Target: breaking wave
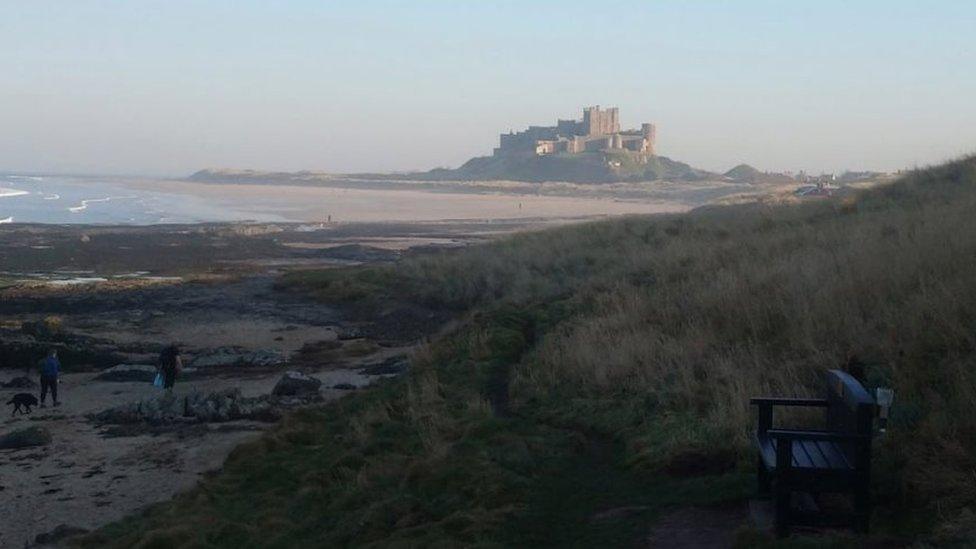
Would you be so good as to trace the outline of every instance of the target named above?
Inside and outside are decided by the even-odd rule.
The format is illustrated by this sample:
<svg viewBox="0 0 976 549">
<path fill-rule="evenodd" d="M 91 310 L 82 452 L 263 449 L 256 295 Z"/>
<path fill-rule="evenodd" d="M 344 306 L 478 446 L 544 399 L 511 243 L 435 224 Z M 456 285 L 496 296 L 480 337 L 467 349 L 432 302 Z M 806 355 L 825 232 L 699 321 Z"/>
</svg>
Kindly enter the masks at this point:
<svg viewBox="0 0 976 549">
<path fill-rule="evenodd" d="M 122 197 L 109 197 L 93 199 L 88 199 L 82 200 L 78 206 L 70 207 L 67 209 L 73 213 L 78 213 L 87 209 L 89 204 L 93 203 L 102 202 L 107 202 L 113 200 L 135 198 L 130 196 L 126 196 Z"/>
<path fill-rule="evenodd" d="M 17 189 L 12 189 L 0 188 L 0 198 L 7 197 L 19 196 L 28 194 L 30 192 Z"/>
</svg>

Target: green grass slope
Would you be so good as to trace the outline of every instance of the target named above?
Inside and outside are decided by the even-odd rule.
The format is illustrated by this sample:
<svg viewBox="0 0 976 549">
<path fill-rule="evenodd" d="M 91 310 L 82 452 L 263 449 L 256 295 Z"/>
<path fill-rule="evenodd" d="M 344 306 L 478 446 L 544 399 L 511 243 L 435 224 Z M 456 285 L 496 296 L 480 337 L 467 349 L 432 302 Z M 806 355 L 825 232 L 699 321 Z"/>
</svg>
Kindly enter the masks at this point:
<svg viewBox="0 0 976 549">
<path fill-rule="evenodd" d="M 412 257 L 392 266 L 288 275 L 281 287 L 366 310 L 402 300 L 459 314 L 464 320 L 455 332 L 420 352 L 409 375 L 318 409 L 296 413 L 262 439 L 234 451 L 223 471 L 177 499 L 100 530 L 81 543 L 88 547 L 495 546 L 627 546 L 636 544 L 661 512 L 669 507 L 741 501 L 753 495 L 750 396 L 763 394 L 808 395 L 818 394 L 821 371 L 855 360 L 865 364 L 869 383 L 894 386 L 897 394 L 888 433 L 875 445 L 875 537 L 962 547 L 976 537 L 976 259 L 976 160 L 968 159 L 908 175 L 894 184 L 837 200 L 778 207 L 754 205 L 706 209 L 679 216 L 635 217 L 525 234 L 453 253 Z M 866 540 L 841 537 L 803 542 L 806 546 L 861 546 Z M 742 546 L 776 543 L 742 531 Z M 637 511 L 606 516 L 599 513 L 623 506 Z"/>
</svg>

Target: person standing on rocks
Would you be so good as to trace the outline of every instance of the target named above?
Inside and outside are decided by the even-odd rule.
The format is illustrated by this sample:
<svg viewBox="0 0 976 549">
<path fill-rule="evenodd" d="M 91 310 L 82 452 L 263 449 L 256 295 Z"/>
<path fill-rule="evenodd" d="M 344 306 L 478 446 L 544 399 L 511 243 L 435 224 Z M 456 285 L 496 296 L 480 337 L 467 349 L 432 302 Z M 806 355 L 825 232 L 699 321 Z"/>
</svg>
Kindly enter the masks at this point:
<svg viewBox="0 0 976 549">
<path fill-rule="evenodd" d="M 45 403 L 48 391 L 51 393 L 53 404 L 57 408 L 60 404 L 58 397 L 58 384 L 61 365 L 58 358 L 56 349 L 51 349 L 46 357 L 40 361 L 40 383 L 41 387 L 40 404 L 42 408 L 46 407 Z"/>
<path fill-rule="evenodd" d="M 159 357 L 159 372 L 162 376 L 163 380 L 163 387 L 168 391 L 172 391 L 174 385 L 178 375 L 182 367 L 179 344 L 174 343 L 163 349 Z"/>
</svg>

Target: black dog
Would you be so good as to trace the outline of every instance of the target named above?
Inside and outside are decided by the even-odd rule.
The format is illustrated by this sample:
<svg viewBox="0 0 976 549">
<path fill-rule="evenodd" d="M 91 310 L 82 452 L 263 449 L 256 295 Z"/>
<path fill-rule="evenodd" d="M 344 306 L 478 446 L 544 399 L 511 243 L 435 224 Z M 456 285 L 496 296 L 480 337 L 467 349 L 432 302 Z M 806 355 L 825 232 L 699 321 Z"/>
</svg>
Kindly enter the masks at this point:
<svg viewBox="0 0 976 549">
<path fill-rule="evenodd" d="M 38 405 L 38 400 L 34 395 L 27 393 L 18 393 L 13 396 L 11 400 L 5 404 L 14 406 L 12 416 L 17 414 L 18 411 L 22 415 L 31 413 L 31 407 Z M 22 410 L 22 406 L 26 411 Z"/>
</svg>

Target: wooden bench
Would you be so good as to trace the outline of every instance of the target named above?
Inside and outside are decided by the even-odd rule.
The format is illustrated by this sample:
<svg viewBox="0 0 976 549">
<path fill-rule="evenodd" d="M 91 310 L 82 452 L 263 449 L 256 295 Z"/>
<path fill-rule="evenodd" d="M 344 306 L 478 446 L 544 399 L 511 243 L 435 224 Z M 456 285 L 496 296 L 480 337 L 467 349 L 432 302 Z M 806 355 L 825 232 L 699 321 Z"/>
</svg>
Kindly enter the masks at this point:
<svg viewBox="0 0 976 549">
<path fill-rule="evenodd" d="M 782 536 L 788 535 L 791 525 L 830 526 L 848 525 L 862 532 L 868 531 L 871 508 L 870 495 L 870 473 L 872 429 L 876 408 L 875 401 L 867 391 L 854 377 L 840 370 L 830 370 L 825 374 L 826 387 L 824 399 L 787 398 L 752 398 L 750 403 L 758 407 L 758 423 L 755 439 L 758 450 L 758 481 L 761 494 L 773 493 L 776 534 Z M 777 407 L 815 407 L 824 409 L 825 429 L 816 430 L 773 429 L 773 410 Z M 816 496 L 823 493 L 851 494 L 854 512 L 840 518 L 827 516 L 814 510 L 805 513 L 793 508 L 791 501 L 805 495 Z"/>
</svg>

